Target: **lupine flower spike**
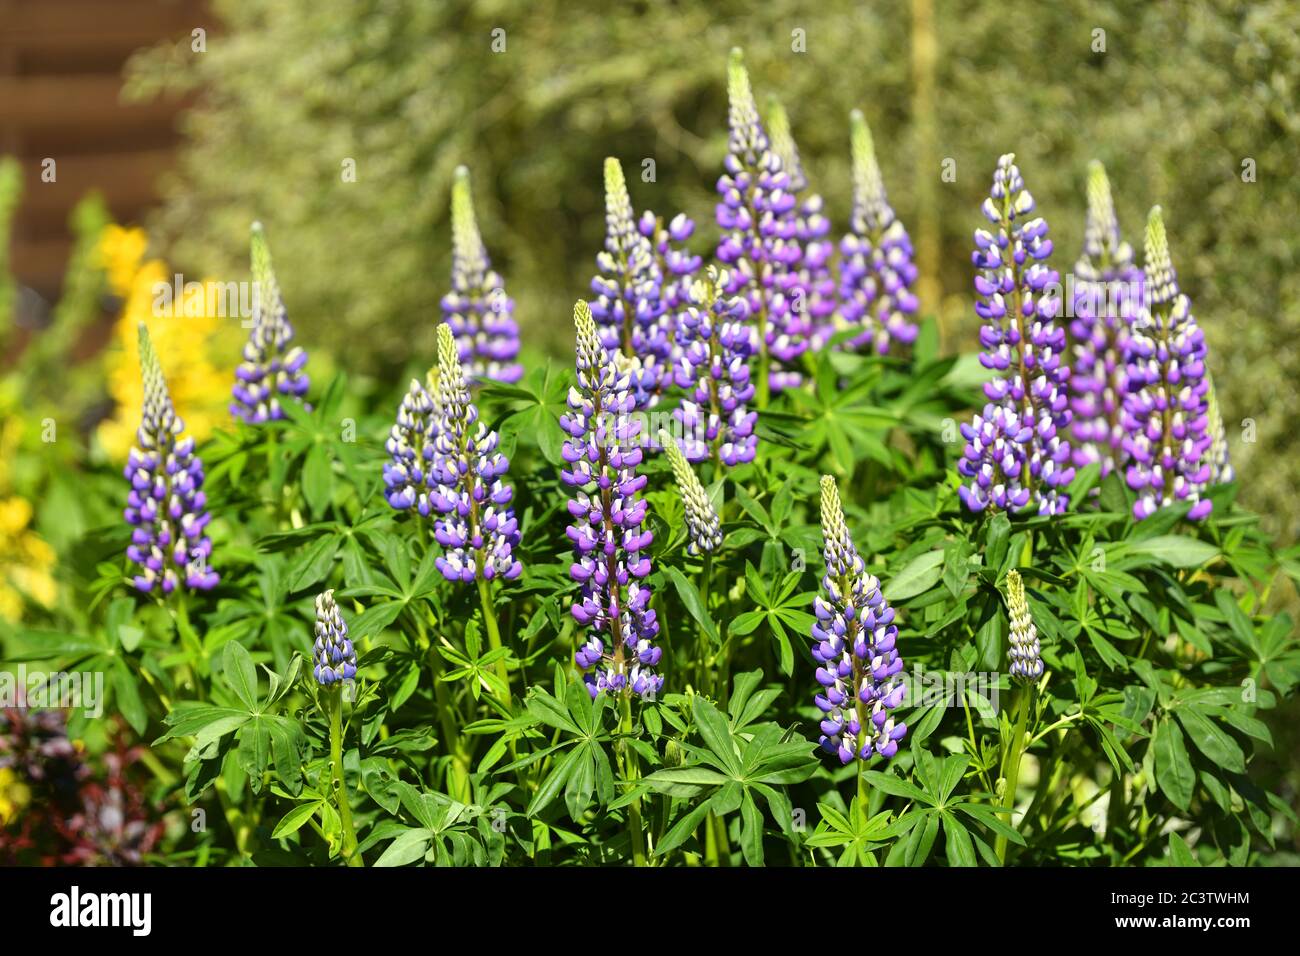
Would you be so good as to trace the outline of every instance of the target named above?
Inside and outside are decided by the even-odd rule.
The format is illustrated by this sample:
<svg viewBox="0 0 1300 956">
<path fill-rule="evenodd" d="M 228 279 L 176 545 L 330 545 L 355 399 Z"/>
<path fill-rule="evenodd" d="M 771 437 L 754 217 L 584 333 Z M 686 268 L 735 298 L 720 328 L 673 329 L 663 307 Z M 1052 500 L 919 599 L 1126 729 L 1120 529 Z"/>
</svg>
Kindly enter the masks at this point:
<svg viewBox="0 0 1300 956">
<path fill-rule="evenodd" d="M 1015 679 L 1025 683 L 1031 683 L 1043 675 L 1044 668 L 1037 631 L 1028 607 L 1022 578 L 1017 569 L 1010 569 L 1007 578 L 1007 603 L 1010 620 L 1009 648 L 1010 672 Z"/>
<path fill-rule="evenodd" d="M 1071 419 L 1066 387 L 1070 369 L 1061 361 L 1066 337 L 1054 321 L 1060 302 L 1053 290 L 1058 286 L 1058 274 L 1046 264 L 1053 247 L 1042 217 L 1029 218 L 1036 206 L 1010 153 L 1000 157 L 990 196 L 981 209 L 994 228 L 976 230 L 973 261 L 976 266 L 977 312 L 983 320 L 981 363 L 997 375 L 983 386 L 988 403 L 961 432 L 967 441 L 957 470 L 970 481 L 958 490 L 966 508 L 977 512 L 989 507 L 1013 512 L 1031 505 L 1041 515 L 1064 513 L 1069 504 L 1064 489 L 1074 476 L 1066 431 Z"/>
<path fill-rule="evenodd" d="M 611 356 L 619 356 L 629 371 L 638 408 L 645 408 L 656 400 L 668 368 L 671 346 L 670 330 L 665 320 L 665 306 L 661 298 L 663 279 L 652 243 L 638 227 L 622 169 L 617 159 L 607 157 L 604 167 L 606 214 L 606 236 L 604 249 L 597 255 L 598 275 L 592 279 L 591 288 L 595 296 L 591 304 L 592 315 L 597 324 L 602 343 Z"/>
<path fill-rule="evenodd" d="M 1186 500 L 1192 504 L 1188 517 L 1196 521 L 1211 513 L 1212 501 L 1199 495 L 1212 481 L 1211 460 L 1213 437 L 1209 432 L 1208 389 L 1205 360 L 1206 350 L 1203 334 L 1192 314 L 1189 298 L 1180 292 L 1159 205 L 1151 210 L 1145 236 L 1145 293 L 1143 309 L 1134 324 L 1127 354 L 1129 387 L 1124 410 L 1125 437 L 1123 446 L 1130 459 L 1125 479 L 1138 496 L 1133 509 L 1136 520 L 1143 520 L 1161 507 Z"/>
<path fill-rule="evenodd" d="M 432 391 L 416 379 L 412 379 L 398 411 L 397 417 L 385 446 L 392 459 L 383 466 L 386 499 L 393 509 L 406 510 L 414 507 L 421 517 L 429 517 L 433 510 L 431 494 L 437 485 L 432 476 L 434 441 L 439 416 Z"/>
<path fill-rule="evenodd" d="M 721 545 L 723 539 L 718 515 L 709 496 L 688 462 L 667 430 L 661 430 L 658 436 L 660 444 L 666 451 L 683 501 L 689 537 L 688 552 L 694 554 L 713 551 Z"/>
<path fill-rule="evenodd" d="M 254 222 L 251 231 L 251 259 L 254 288 L 252 327 L 238 367 L 230 410 L 233 416 L 245 422 L 256 424 L 285 417 L 282 400 L 301 401 L 309 386 L 309 379 L 304 369 L 308 356 L 303 349 L 292 345 L 294 335 L 272 266 L 268 245 L 261 224 Z"/>
<path fill-rule="evenodd" d="M 753 351 L 754 335 L 746 323 L 747 307 L 743 298 L 725 293 L 730 281 L 729 273 L 710 265 L 706 280 L 698 280 L 692 285 L 691 304 L 681 313 L 677 335 L 681 352 L 675 371 L 677 385 L 688 391 L 673 415 L 683 426 L 682 450 L 689 461 L 698 462 L 711 458 L 730 467 L 754 460 L 758 437 L 753 433 L 758 414 L 748 408 L 755 392 L 749 362 Z"/>
<path fill-rule="evenodd" d="M 567 508 L 574 522 L 565 530 L 576 551 L 570 574 L 581 586 L 579 600 L 571 608 L 574 619 L 587 630 L 586 641 L 574 656 L 578 667 L 587 672 L 587 687 L 593 698 L 602 692 L 655 695 L 664 679 L 654 673 L 662 652 L 653 642 L 660 630 L 655 611 L 650 606 L 651 592 L 644 582 L 652 567 L 646 552 L 653 541 L 652 531 L 643 528 L 647 502 L 637 497 L 647 480 L 635 472 L 643 457 L 629 371 L 612 361 L 601 342 L 587 302 L 579 300 L 575 306 L 577 386 L 570 389 L 567 411 L 559 423 L 569 437 L 563 444 L 561 480 L 576 490 Z"/>
<path fill-rule="evenodd" d="M 144 324 L 139 324 L 139 349 L 144 385 L 144 397 L 141 424 L 137 432 L 137 446 L 130 450 L 124 474 L 131 485 L 124 517 L 133 528 L 127 556 L 134 569 L 133 584 L 140 592 L 170 594 L 179 587 L 206 591 L 216 586 L 220 577 L 209 565 L 213 547 L 205 532 L 211 516 L 207 510 L 202 461 L 194 454 L 194 438 L 181 438 L 185 426 L 174 410 L 159 362 Z"/>
<path fill-rule="evenodd" d="M 851 230 L 841 241 L 838 327 L 860 329 L 860 333 L 847 343 L 851 349 L 869 348 L 880 354 L 887 354 L 893 346 L 907 346 L 916 339 L 919 330 L 912 320 L 919 303 L 911 289 L 918 276 L 909 235 L 888 201 L 870 130 L 861 111 L 855 110 L 850 114 L 853 193 Z"/>
<path fill-rule="evenodd" d="M 462 166 L 457 168 L 453 185 L 451 210 L 453 241 L 451 291 L 440 301 L 444 317 L 454 334 L 460 360 L 464 365 L 473 384 L 483 380 L 512 383 L 522 378 L 523 367 L 515 361 L 519 350 L 519 328 L 513 316 L 515 303 L 506 293 L 502 277 L 493 270 L 475 216 L 468 170 Z"/>
<path fill-rule="evenodd" d="M 1104 166 L 1095 161 L 1089 167 L 1084 249 L 1075 266 L 1074 320 L 1070 327 L 1076 349 L 1070 380 L 1074 446 L 1073 459 L 1077 466 L 1099 461 L 1104 476 L 1123 462 L 1123 403 L 1127 388 L 1127 370 L 1124 357 L 1142 295 L 1142 270 L 1135 265 L 1131 246 L 1122 239 Z"/>
<path fill-rule="evenodd" d="M 471 399 L 451 329 L 446 323 L 438 327 L 439 365 L 436 406 L 439 418 L 432 441 L 434 453 L 428 476 L 436 487 L 429 500 L 439 516 L 435 523 L 435 537 L 445 550 L 435 563 L 447 580 L 470 582 L 480 575 L 487 581 L 497 577 L 514 580 L 521 572 L 521 565 L 512 552 L 521 539 L 513 511 L 509 506 L 514 492 L 505 481 L 509 460 L 497 451 L 499 436 L 480 421 L 478 411 Z"/>
<path fill-rule="evenodd" d="M 341 615 L 333 596 L 333 589 L 328 589 L 316 597 L 316 612 L 313 674 L 321 685 L 328 687 L 334 683 L 354 679 L 357 672 L 357 659 L 354 646 L 348 636 L 348 627 Z"/>
<path fill-rule="evenodd" d="M 849 535 L 834 478 L 824 475 L 821 480 L 821 513 L 826 571 L 822 581 L 826 596 L 818 595 L 813 606 L 816 619 L 811 631 L 814 642 L 812 653 L 818 663 L 816 678 L 822 689 L 813 700 L 822 713 L 820 745 L 846 764 L 855 758 L 867 760 L 877 753 L 887 758 L 895 756 L 907 725 L 895 721 L 889 712 L 900 705 L 907 689 L 899 676 L 904 664 L 895 647 L 898 633 L 893 610 L 884 598 L 877 579 L 868 572 Z"/>
<path fill-rule="evenodd" d="M 767 126 L 772 147 L 780 157 L 789 177 L 791 192 L 796 196 L 795 217 L 795 233 L 800 245 L 800 260 L 790 279 L 792 302 L 791 331 L 808 339 L 809 344 L 819 347 L 829 338 L 832 330 L 831 319 L 837 304 L 836 283 L 831 271 L 834 243 L 828 239 L 831 223 L 825 212 L 825 203 L 820 194 L 809 191 L 809 181 L 803 167 L 785 108 L 774 95 L 768 98 Z M 801 377 L 797 372 L 781 371 L 773 373 L 773 390 L 798 386 Z"/>
<path fill-rule="evenodd" d="M 757 335 L 757 350 L 760 356 L 759 407 L 764 407 L 772 382 L 783 383 L 788 376 L 769 377 L 772 358 L 792 366 L 809 345 L 801 330 L 803 319 L 792 310 L 800 253 L 795 195 L 791 191 L 789 176 L 762 125 L 740 49 L 733 49 L 728 67 L 729 149 L 724 172 L 716 187 L 721 199 L 716 206 L 716 221 L 722 232 L 716 257 L 730 267 L 728 294 L 744 294 Z"/>
</svg>

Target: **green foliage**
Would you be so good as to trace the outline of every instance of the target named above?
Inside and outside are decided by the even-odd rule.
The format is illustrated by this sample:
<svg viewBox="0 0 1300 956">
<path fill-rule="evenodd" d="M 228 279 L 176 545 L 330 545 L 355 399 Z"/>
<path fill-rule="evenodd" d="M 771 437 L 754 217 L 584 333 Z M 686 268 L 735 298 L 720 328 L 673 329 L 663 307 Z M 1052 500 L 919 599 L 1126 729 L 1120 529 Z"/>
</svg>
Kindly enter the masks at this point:
<svg viewBox="0 0 1300 956">
<path fill-rule="evenodd" d="M 1080 470 L 1070 513 L 1057 518 L 968 515 L 958 504 L 942 422 L 968 401 L 961 361 L 844 358 L 840 388 L 857 399 L 845 407 L 814 381 L 804 394 L 784 394 L 765 418 L 786 437 L 761 443 L 757 461 L 728 471 L 712 484 L 726 539 L 708 563 L 686 554 L 679 497 L 667 461 L 649 455 L 654 605 L 662 627 L 664 694 L 650 702 L 590 697 L 571 660 L 580 635 L 570 616 L 566 495 L 551 456 L 557 406 L 573 375 L 558 365 L 536 369 L 522 386 L 484 390 L 483 420 L 509 429 L 524 575 L 494 586 L 489 606 L 501 625 L 502 647 L 489 649 L 477 593 L 438 574 L 427 526 L 389 509 L 381 490 L 382 439 L 398 394 L 366 408 L 337 377 L 308 410 L 260 427 L 236 425 L 199 447 L 207 465 L 219 590 L 183 601 L 137 596 L 124 576 L 125 530 L 110 524 L 83 536 L 62 583 L 86 597 L 0 639 L 0 659 L 106 674 L 107 707 L 150 744 L 154 804 L 167 814 L 210 810 L 207 829 L 174 828 L 157 859 L 172 862 L 416 865 L 585 864 L 740 865 L 1255 864 L 1294 837 L 1295 813 L 1256 769 L 1274 746 L 1267 716 L 1300 682 L 1300 650 L 1290 617 L 1266 611 L 1268 592 L 1298 568 L 1275 553 L 1255 516 L 1235 504 L 1236 486 L 1216 487 L 1211 519 L 1192 526 L 1173 508 L 1135 525 L 1125 483 Z M 819 474 L 837 468 L 850 532 L 900 618 L 899 647 L 911 675 L 903 747 L 892 762 L 845 766 L 816 748 L 813 664 L 805 648 L 821 569 L 816 505 Z M 332 586 L 359 652 L 359 679 L 346 695 L 321 689 L 302 664 L 311 647 L 312 595 Z M 1005 581 L 1012 567 L 1023 575 L 1047 670 L 1031 695 L 1008 681 Z M 88 484 L 108 499 L 124 489 L 92 467 Z M 338 739 L 340 775 L 336 783 L 330 745 Z"/>
</svg>

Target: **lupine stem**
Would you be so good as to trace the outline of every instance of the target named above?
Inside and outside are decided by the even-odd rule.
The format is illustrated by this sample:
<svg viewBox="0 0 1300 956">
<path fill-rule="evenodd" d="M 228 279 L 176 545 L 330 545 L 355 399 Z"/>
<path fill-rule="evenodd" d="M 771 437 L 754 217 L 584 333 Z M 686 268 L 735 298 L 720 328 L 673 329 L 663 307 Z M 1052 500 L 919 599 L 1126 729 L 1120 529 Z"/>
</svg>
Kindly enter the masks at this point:
<svg viewBox="0 0 1300 956">
<path fill-rule="evenodd" d="M 341 852 L 349 867 L 362 867 L 365 863 L 357 849 L 357 840 L 350 807 L 343 767 L 342 742 L 343 738 L 342 719 L 343 702 L 341 688 L 335 687 L 324 690 L 330 725 L 330 752 L 332 783 L 343 832 Z"/>
<path fill-rule="evenodd" d="M 1002 807 L 1006 815 L 1006 823 L 1011 826 L 1020 766 L 1024 745 L 1028 715 L 1035 687 L 1031 684 L 1021 690 L 1017 705 L 1017 710 L 1010 748 L 1004 755 L 1003 765 L 1004 789 Z M 999 835 L 995 842 L 995 852 L 1000 864 L 1005 864 L 1008 839 L 1003 835 Z"/>
<path fill-rule="evenodd" d="M 860 759 L 856 761 L 857 767 L 857 797 L 859 822 L 865 827 L 869 817 L 869 788 L 865 774 L 867 767 L 867 761 Z"/>
<path fill-rule="evenodd" d="M 436 703 L 443 732 L 444 746 L 453 761 L 449 775 L 449 788 L 451 795 L 465 803 L 469 802 L 471 793 L 469 782 L 469 758 L 462 748 L 452 704 L 446 684 L 441 678 L 441 656 L 427 636 L 424 623 L 417 615 L 417 621 L 420 643 L 428 656 Z"/>
<path fill-rule="evenodd" d="M 702 604 L 707 615 L 709 609 L 709 602 L 712 571 L 712 553 L 708 551 L 703 553 L 699 589 Z M 703 624 L 698 629 L 698 654 L 699 682 L 702 686 L 704 675 L 704 663 L 707 659 L 709 646 L 709 639 Z"/>
<path fill-rule="evenodd" d="M 492 650 L 498 650 L 503 646 L 497 620 L 493 610 L 490 585 L 481 572 L 475 575 L 482 609 L 485 628 L 487 632 L 489 645 Z M 496 663 L 497 674 L 505 685 L 505 701 L 508 706 L 512 699 L 508 666 L 503 656 Z"/>
<path fill-rule="evenodd" d="M 625 691 L 620 694 L 621 720 L 620 731 L 624 738 L 621 742 L 624 781 L 634 784 L 640 774 L 635 754 L 627 739 L 633 732 L 630 691 Z M 634 866 L 641 867 L 646 866 L 646 849 L 641 814 L 640 801 L 637 797 L 629 803 L 628 822 L 631 833 Z"/>
</svg>

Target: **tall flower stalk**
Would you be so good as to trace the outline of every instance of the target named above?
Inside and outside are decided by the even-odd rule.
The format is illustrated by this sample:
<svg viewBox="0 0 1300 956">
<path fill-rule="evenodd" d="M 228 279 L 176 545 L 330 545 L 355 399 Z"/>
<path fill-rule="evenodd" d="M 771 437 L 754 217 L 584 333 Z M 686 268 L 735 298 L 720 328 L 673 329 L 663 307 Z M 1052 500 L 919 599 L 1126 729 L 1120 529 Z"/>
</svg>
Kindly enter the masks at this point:
<svg viewBox="0 0 1300 956">
<path fill-rule="evenodd" d="M 820 743 L 823 749 L 838 756 L 843 765 L 855 759 L 867 761 L 877 754 L 887 758 L 894 756 L 907 729 L 904 723 L 895 721 L 890 712 L 902 703 L 907 688 L 899 676 L 904 664 L 896 648 L 898 632 L 894 612 L 882 594 L 878 580 L 868 572 L 849 535 L 835 481 L 830 475 L 821 477 L 821 518 L 826 571 L 822 581 L 825 596 L 818 594 L 814 603 L 815 622 L 812 626 L 813 656 L 817 663 L 816 678 L 821 687 L 813 701 L 822 713 Z"/>
<path fill-rule="evenodd" d="M 1042 675 L 1043 668 L 1036 628 L 1029 610 L 1020 572 L 1014 568 L 1008 571 L 1007 584 L 1007 605 L 1009 618 L 1010 672 L 1013 679 L 1022 685 L 1017 697 L 1017 704 L 1010 741 L 1004 752 L 1001 767 L 1003 782 L 1002 808 L 1006 815 L 1006 824 L 1011 824 L 1025 743 L 1029 714 L 1032 709 L 1036 682 Z M 1008 839 L 1000 833 L 995 840 L 995 853 L 1000 863 L 1005 863 Z"/>
<path fill-rule="evenodd" d="M 432 472 L 435 451 L 434 438 L 440 416 L 430 389 L 416 379 L 412 379 L 399 407 L 395 423 L 384 446 L 391 457 L 383 466 L 385 496 L 390 506 L 397 510 L 414 509 L 422 517 L 428 518 L 433 512 L 432 494 L 436 487 Z"/>
<path fill-rule="evenodd" d="M 720 199 L 716 206 L 716 222 L 723 232 L 717 250 L 717 259 L 730 266 L 728 294 L 744 294 L 756 332 L 759 363 L 756 401 L 760 410 L 767 406 L 771 392 L 773 360 L 792 365 L 809 345 L 801 330 L 802 318 L 793 312 L 791 297 L 794 293 L 792 277 L 800 260 L 796 200 L 782 159 L 771 146 L 756 105 L 741 51 L 733 48 L 728 65 L 729 147 L 724 173 L 716 184 Z"/>
<path fill-rule="evenodd" d="M 210 590 L 219 583 L 219 576 L 209 565 L 213 546 L 205 531 L 211 519 L 203 486 L 205 476 L 202 462 L 196 454 L 194 438 L 181 438 L 185 426 L 176 413 L 145 324 L 139 324 L 139 352 L 144 385 L 144 399 L 136 446 L 131 449 L 123 472 L 131 487 L 123 517 L 132 527 L 131 542 L 125 553 L 134 571 L 133 584 L 140 592 L 168 595 L 179 589 Z"/>
<path fill-rule="evenodd" d="M 650 608 L 651 591 L 643 582 L 652 570 L 647 551 L 654 538 L 651 531 L 643 528 L 647 503 L 638 496 L 647 480 L 635 471 L 642 459 L 639 420 L 631 414 L 635 409 L 630 372 L 612 360 L 600 340 L 588 304 L 580 299 L 575 306 L 577 386 L 570 389 L 567 411 L 559 422 L 569 437 L 563 444 L 561 479 L 575 491 L 567 509 L 574 522 L 565 530 L 576 551 L 570 574 L 581 586 L 578 602 L 572 605 L 573 618 L 586 630 L 586 639 L 574 657 L 594 698 L 601 693 L 644 696 L 657 694 L 663 679 L 655 673 L 662 651 L 654 643 L 659 627 L 655 611 Z"/>
<path fill-rule="evenodd" d="M 1099 462 L 1103 476 L 1123 463 L 1123 402 L 1128 389 L 1127 368 L 1124 357 L 1131 335 L 1131 325 L 1141 304 L 1143 271 L 1135 265 L 1132 247 L 1122 239 L 1104 166 L 1095 161 L 1089 167 L 1084 247 L 1075 267 L 1074 319 L 1069 327 L 1076 346 L 1070 381 L 1075 465 Z"/>
<path fill-rule="evenodd" d="M 782 103 L 774 95 L 768 98 L 767 123 L 771 143 L 789 176 L 789 188 L 796 198 L 795 213 L 795 235 L 800 247 L 799 266 L 786 274 L 783 281 L 791 300 L 791 314 L 788 332 L 806 340 L 809 346 L 820 348 L 832 335 L 831 320 L 837 305 L 837 289 L 831 266 L 835 248 L 829 237 L 831 226 L 822 196 L 812 191 L 793 136 L 788 115 Z M 798 386 L 803 378 L 797 370 L 782 369 L 773 373 L 772 388 L 777 391 Z"/>
<path fill-rule="evenodd" d="M 669 369 L 671 343 L 670 316 L 663 298 L 664 278 L 654 245 L 638 226 L 622 169 L 616 158 L 605 159 L 604 178 L 606 213 L 606 235 L 604 248 L 596 257 L 598 272 L 590 284 L 594 297 L 589 306 L 603 345 L 610 354 L 619 356 L 628 369 L 638 409 L 655 403 Z"/>
<path fill-rule="evenodd" d="M 997 374 L 983 386 L 988 404 L 962 432 L 968 441 L 958 466 L 959 473 L 972 480 L 960 488 L 960 497 L 971 512 L 986 509 L 1017 510 L 1030 505 L 1043 515 L 1063 513 L 1069 505 L 1064 490 L 1074 475 L 1066 431 L 1071 419 L 1066 388 L 1070 371 L 1061 359 L 1065 348 L 1064 331 L 1053 321 L 1059 309 L 1058 274 L 1046 263 L 1053 249 L 1045 219 L 1031 216 L 1036 206 L 1010 153 L 1000 157 L 990 196 L 981 208 L 992 229 L 975 230 L 976 310 L 982 320 L 980 362 Z"/>
<path fill-rule="evenodd" d="M 309 379 L 304 369 L 308 356 L 303 349 L 292 344 L 294 335 L 273 269 L 268 245 L 262 225 L 254 221 L 251 230 L 251 262 L 254 285 L 252 324 L 248 341 L 244 346 L 232 393 L 234 400 L 229 409 L 233 416 L 248 423 L 257 424 L 284 417 L 283 400 L 302 401 L 309 386 Z"/>
<path fill-rule="evenodd" d="M 356 676 L 356 654 L 348 635 L 348 628 L 339 611 L 331 588 L 316 597 L 316 612 L 313 673 L 322 689 L 321 693 L 329 724 L 330 763 L 332 785 L 342 829 L 341 854 L 348 866 L 360 867 L 365 865 L 358 846 L 350 805 L 343 763 L 343 687 Z"/>
<path fill-rule="evenodd" d="M 1129 386 L 1122 417 L 1126 435 L 1122 445 L 1130 460 L 1126 474 L 1127 483 L 1138 495 L 1132 510 L 1137 521 L 1145 519 L 1159 508 L 1185 501 L 1192 505 L 1187 517 L 1197 521 L 1212 512 L 1212 501 L 1200 496 L 1214 476 L 1211 464 L 1213 437 L 1209 431 L 1209 381 L 1206 374 L 1204 335 L 1191 312 L 1190 299 L 1181 292 L 1171 258 L 1160 206 L 1150 211 L 1145 236 L 1145 296 L 1142 310 L 1135 322 L 1126 355 Z"/>
<path fill-rule="evenodd" d="M 518 382 L 524 370 L 516 360 L 519 350 L 519 329 L 513 315 L 515 303 L 506 293 L 502 277 L 494 271 L 480 233 L 474 209 L 468 168 L 461 166 L 455 171 L 451 209 L 453 249 L 450 292 L 440 301 L 444 317 L 454 334 L 460 361 L 464 363 L 472 383 L 488 380 L 506 383 Z"/>
<path fill-rule="evenodd" d="M 912 319 L 918 308 L 918 299 L 911 289 L 919 277 L 908 232 L 888 201 L 870 130 L 861 111 L 853 110 L 850 116 L 853 201 L 850 232 L 841 239 L 839 302 L 836 327 L 860 330 L 847 344 L 857 350 L 869 348 L 879 354 L 886 354 L 894 347 L 911 345 L 919 331 Z"/>
<path fill-rule="evenodd" d="M 434 453 L 428 475 L 436 485 L 430 499 L 437 516 L 434 536 L 445 552 L 435 560 L 438 568 L 448 581 L 477 583 L 489 644 L 494 651 L 503 647 L 492 599 L 491 583 L 496 579 L 514 580 L 523 570 L 513 551 L 521 539 L 512 507 L 513 488 L 503 480 L 507 476 L 508 459 L 498 451 L 499 436 L 480 421 L 477 406 L 472 402 L 451 328 L 445 324 L 438 327 L 439 367 L 436 404 L 439 418 L 433 439 Z M 509 695 L 509 673 L 504 657 L 497 661 L 497 672 Z"/>
<path fill-rule="evenodd" d="M 713 461 L 716 466 L 733 466 L 752 461 L 757 451 L 756 414 L 749 406 L 755 394 L 750 365 L 755 336 L 746 321 L 747 305 L 743 298 L 725 293 L 731 279 L 728 273 L 710 265 L 706 279 L 693 282 L 690 303 L 680 314 L 677 337 L 681 352 L 675 368 L 676 383 L 688 393 L 673 414 L 684 430 L 680 447 L 689 462 Z"/>
</svg>

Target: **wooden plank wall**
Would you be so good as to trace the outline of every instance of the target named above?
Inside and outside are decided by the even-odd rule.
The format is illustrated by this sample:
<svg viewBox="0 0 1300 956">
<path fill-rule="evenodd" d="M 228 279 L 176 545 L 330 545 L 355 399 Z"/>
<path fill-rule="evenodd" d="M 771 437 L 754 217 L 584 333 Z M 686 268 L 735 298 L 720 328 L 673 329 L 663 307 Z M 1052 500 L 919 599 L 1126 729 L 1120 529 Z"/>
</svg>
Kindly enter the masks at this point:
<svg viewBox="0 0 1300 956">
<path fill-rule="evenodd" d="M 0 152 L 18 157 L 24 170 L 24 188 L 12 238 L 11 265 L 18 280 L 50 300 L 57 295 L 71 242 L 67 217 L 78 200 L 93 188 L 103 194 L 117 221 L 138 222 L 157 198 L 157 176 L 171 166 L 178 141 L 176 119 L 184 101 L 123 103 L 120 98 L 122 68 L 133 51 L 166 40 L 188 43 L 192 29 L 203 26 L 211 40 L 214 24 L 205 0 L 0 0 Z M 52 184 L 41 181 L 42 160 L 56 159 L 57 179 Z"/>
</svg>

